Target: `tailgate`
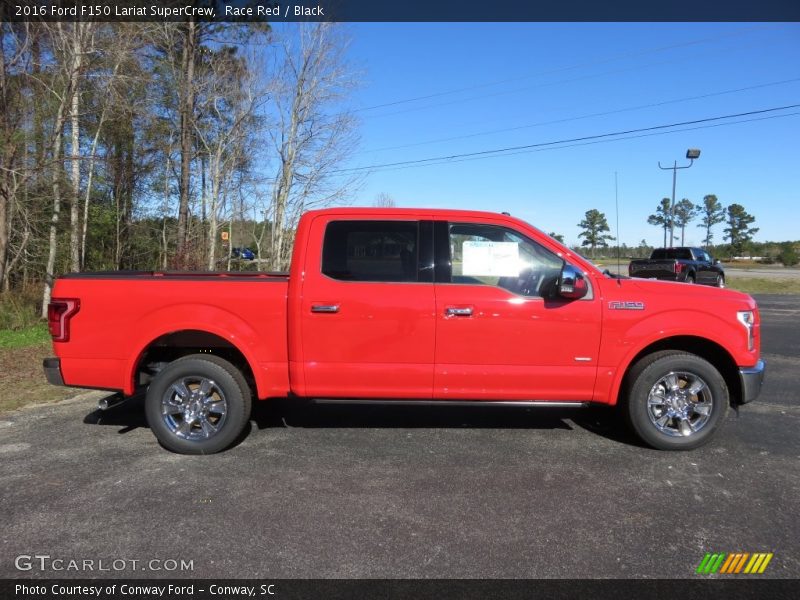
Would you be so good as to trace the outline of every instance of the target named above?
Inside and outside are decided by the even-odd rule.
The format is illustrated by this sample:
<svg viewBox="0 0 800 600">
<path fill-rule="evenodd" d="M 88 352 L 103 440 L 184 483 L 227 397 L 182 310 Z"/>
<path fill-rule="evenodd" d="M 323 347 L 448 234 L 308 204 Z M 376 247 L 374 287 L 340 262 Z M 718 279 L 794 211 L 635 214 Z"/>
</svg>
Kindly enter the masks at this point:
<svg viewBox="0 0 800 600">
<path fill-rule="evenodd" d="M 675 269 L 676 260 L 671 260 L 635 261 L 631 263 L 629 271 L 631 276 L 646 278 L 665 278 L 674 279 L 676 274 Z"/>
</svg>

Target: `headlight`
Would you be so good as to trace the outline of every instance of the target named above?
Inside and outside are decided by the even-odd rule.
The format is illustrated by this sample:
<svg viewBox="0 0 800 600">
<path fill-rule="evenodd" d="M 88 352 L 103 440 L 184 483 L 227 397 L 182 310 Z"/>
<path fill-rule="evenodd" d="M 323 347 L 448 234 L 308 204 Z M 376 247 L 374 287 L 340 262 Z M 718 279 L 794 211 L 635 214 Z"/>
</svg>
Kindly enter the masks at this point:
<svg viewBox="0 0 800 600">
<path fill-rule="evenodd" d="M 747 343 L 748 351 L 753 351 L 755 346 L 755 339 L 754 332 L 755 318 L 754 311 L 750 310 L 746 311 L 737 311 L 737 320 L 744 326 L 747 332 Z"/>
</svg>

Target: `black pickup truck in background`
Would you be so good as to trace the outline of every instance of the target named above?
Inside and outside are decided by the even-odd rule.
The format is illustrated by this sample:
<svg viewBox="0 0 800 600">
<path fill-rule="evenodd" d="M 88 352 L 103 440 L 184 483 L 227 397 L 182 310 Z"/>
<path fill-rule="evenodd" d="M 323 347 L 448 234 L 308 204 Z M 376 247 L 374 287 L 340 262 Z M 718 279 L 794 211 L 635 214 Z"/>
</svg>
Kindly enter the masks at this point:
<svg viewBox="0 0 800 600">
<path fill-rule="evenodd" d="M 653 250 L 650 259 L 634 260 L 629 265 L 629 273 L 631 277 L 665 280 L 710 285 L 723 288 L 725 284 L 725 273 L 720 261 L 713 259 L 703 248 L 687 247 L 677 247 L 675 248 L 661 248 Z"/>
</svg>

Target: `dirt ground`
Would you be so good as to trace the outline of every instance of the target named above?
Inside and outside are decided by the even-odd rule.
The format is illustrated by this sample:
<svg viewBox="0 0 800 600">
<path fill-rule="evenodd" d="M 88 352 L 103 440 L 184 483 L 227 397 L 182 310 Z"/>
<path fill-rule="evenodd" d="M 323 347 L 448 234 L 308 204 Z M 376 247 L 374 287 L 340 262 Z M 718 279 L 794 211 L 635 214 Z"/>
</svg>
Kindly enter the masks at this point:
<svg viewBox="0 0 800 600">
<path fill-rule="evenodd" d="M 0 413 L 9 411 L 29 404 L 52 403 L 76 395 L 76 390 L 71 388 L 53 386 L 47 383 L 42 368 L 43 359 L 53 355 L 51 345 L 47 343 L 21 348 L 0 348 Z"/>
</svg>

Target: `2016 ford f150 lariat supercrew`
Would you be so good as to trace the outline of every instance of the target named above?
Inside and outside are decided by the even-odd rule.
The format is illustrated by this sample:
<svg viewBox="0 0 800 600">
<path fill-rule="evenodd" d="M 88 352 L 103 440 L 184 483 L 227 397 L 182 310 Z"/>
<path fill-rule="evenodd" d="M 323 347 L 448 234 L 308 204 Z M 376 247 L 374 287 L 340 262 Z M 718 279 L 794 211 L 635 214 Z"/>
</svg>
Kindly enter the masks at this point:
<svg viewBox="0 0 800 600">
<path fill-rule="evenodd" d="M 241 273 L 92 273 L 68 275 L 57 279 L 48 313 L 56 358 L 45 359 L 45 372 L 50 383 L 121 391 L 126 397 L 146 389 L 145 410 L 150 427 L 164 447 L 181 453 L 210 453 L 225 449 L 240 436 L 249 419 L 252 398 L 297 397 L 340 401 L 519 404 L 529 406 L 618 405 L 641 440 L 658 449 L 691 449 L 707 442 L 724 420 L 728 406 L 749 402 L 759 394 L 764 371 L 760 353 L 760 317 L 753 298 L 731 290 L 613 277 L 527 223 L 507 215 L 453 210 L 340 208 L 305 213 L 299 224 L 289 274 Z"/>
</svg>

